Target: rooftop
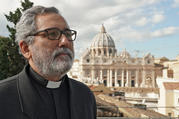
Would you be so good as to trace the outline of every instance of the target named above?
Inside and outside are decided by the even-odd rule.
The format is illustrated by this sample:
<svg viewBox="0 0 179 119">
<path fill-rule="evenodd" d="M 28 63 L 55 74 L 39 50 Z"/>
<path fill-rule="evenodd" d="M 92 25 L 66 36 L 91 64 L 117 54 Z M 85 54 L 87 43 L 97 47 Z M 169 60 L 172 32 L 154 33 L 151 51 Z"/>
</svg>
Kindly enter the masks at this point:
<svg viewBox="0 0 179 119">
<path fill-rule="evenodd" d="M 166 90 L 179 90 L 179 82 L 164 82 L 163 84 Z"/>
</svg>

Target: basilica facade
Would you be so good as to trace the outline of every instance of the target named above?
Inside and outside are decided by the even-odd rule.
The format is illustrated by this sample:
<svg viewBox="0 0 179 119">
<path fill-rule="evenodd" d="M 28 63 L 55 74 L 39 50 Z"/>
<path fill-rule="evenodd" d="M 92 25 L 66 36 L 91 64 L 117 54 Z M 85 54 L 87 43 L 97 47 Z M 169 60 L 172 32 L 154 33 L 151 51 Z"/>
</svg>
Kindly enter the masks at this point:
<svg viewBox="0 0 179 119">
<path fill-rule="evenodd" d="M 154 64 L 154 57 L 150 53 L 142 57 L 133 57 L 125 50 L 122 51 L 118 53 L 113 39 L 106 31 L 104 26 L 102 25 L 100 32 L 95 36 L 91 45 L 90 48 L 86 49 L 80 59 L 78 64 L 79 66 L 78 72 L 79 74 L 78 78 L 80 78 L 83 82 L 95 84 L 99 84 L 101 83 L 108 87 L 136 87 L 151 88 L 155 88 L 156 86 L 156 77 L 161 74 L 161 67 Z"/>
</svg>

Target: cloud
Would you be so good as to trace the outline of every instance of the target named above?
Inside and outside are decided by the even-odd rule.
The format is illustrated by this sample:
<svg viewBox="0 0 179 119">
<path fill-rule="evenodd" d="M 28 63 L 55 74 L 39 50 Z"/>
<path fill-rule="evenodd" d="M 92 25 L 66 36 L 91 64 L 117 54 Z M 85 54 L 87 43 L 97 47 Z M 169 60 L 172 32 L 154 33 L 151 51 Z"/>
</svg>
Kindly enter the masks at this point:
<svg viewBox="0 0 179 119">
<path fill-rule="evenodd" d="M 152 22 L 154 23 L 158 23 L 164 20 L 164 18 L 165 18 L 163 14 L 154 14 L 152 17 Z"/>
<path fill-rule="evenodd" d="M 179 0 L 174 0 L 172 5 L 174 8 L 179 7 Z"/>
<path fill-rule="evenodd" d="M 171 27 L 167 27 L 160 29 L 152 31 L 142 30 L 137 30 L 130 27 L 126 27 L 117 31 L 116 32 L 114 35 L 115 38 L 120 37 L 120 40 L 124 40 L 128 39 L 126 40 L 134 42 L 139 42 L 148 40 L 158 38 L 165 37 L 171 35 L 179 34 L 179 27 L 169 26 Z"/>
<path fill-rule="evenodd" d="M 68 22 L 72 29 L 77 30 L 78 36 L 75 42 L 75 47 L 77 50 L 77 55 L 91 44 L 92 40 L 95 36 L 100 30 L 102 23 L 106 27 L 106 31 L 111 35 L 116 42 L 131 41 L 138 42 L 148 40 L 155 38 L 163 37 L 176 34 L 178 33 L 178 28 L 170 24 L 166 27 L 162 26 L 161 22 L 165 24 L 165 20 L 167 20 L 167 16 L 164 9 L 157 6 L 158 4 L 161 5 L 163 0 L 101 0 L 57 0 L 46 0 L 45 2 L 42 0 L 30 0 L 36 5 L 53 6 L 57 7 Z M 2 18 L 2 13 L 6 13 L 14 10 L 18 7 L 20 7 L 20 0 L 7 0 L 0 4 L 0 18 Z M 1 20 L 0 28 L 0 35 L 4 35 L 8 33 L 6 27 L 7 21 L 3 18 L 5 20 Z M 174 0 L 174 4 L 179 7 L 179 0 Z M 159 23 L 162 29 L 157 28 Z"/>
<path fill-rule="evenodd" d="M 2 14 L 6 13 L 6 15 L 9 11 L 14 10 L 19 6 L 20 6 L 20 1 L 12 0 L 4 0 L 3 2 L 1 1 L 0 7 L 0 11 Z"/>
<path fill-rule="evenodd" d="M 8 36 L 9 35 L 8 31 L 6 27 L 7 24 L 9 24 L 6 19 L 4 15 L 5 14 L 0 14 L 0 20 L 1 18 L 0 27 L 0 36 Z"/>
<path fill-rule="evenodd" d="M 177 34 L 179 33 L 179 27 L 169 26 L 171 27 L 162 28 L 164 29 L 157 30 L 151 33 L 151 37 L 162 37 L 170 35 Z"/>
<path fill-rule="evenodd" d="M 145 17 L 140 18 L 137 22 L 136 20 L 136 25 L 141 26 L 143 26 L 147 24 L 148 22 L 147 18 Z"/>
</svg>

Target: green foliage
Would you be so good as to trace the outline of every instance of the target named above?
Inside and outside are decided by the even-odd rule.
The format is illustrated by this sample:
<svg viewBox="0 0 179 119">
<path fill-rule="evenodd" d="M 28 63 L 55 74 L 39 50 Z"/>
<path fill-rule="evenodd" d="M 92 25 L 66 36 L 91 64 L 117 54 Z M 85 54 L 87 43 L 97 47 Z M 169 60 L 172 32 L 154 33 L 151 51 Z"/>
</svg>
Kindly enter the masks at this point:
<svg viewBox="0 0 179 119">
<path fill-rule="evenodd" d="M 11 76 L 17 74 L 15 73 L 20 72 L 25 63 L 23 57 L 19 56 L 17 48 L 19 48 L 13 44 L 11 43 L 13 42 L 12 39 L 4 37 L 0 37 L 0 72 L 1 76 L 0 74 L 0 79 L 3 79 Z"/>
<path fill-rule="evenodd" d="M 18 8 L 13 12 L 9 12 L 9 15 L 5 15 L 6 19 L 10 22 L 14 24 L 13 25 L 12 27 L 8 25 L 7 24 L 7 28 L 10 33 L 9 37 L 15 41 L 15 32 L 16 34 L 15 26 L 19 20 L 22 14 L 22 12 L 32 7 L 33 5 L 33 3 L 28 0 L 24 0 L 24 2 L 21 1 L 21 4 L 22 8 Z"/>
<path fill-rule="evenodd" d="M 20 72 L 23 68 L 25 64 L 25 61 L 22 55 L 19 54 L 18 45 L 15 41 L 15 35 L 16 31 L 15 26 L 19 20 L 21 16 L 23 11 L 32 7 L 33 5 L 33 3 L 28 0 L 24 0 L 24 1 L 25 2 L 21 1 L 21 8 L 17 8 L 14 12 L 9 12 L 9 14 L 4 16 L 6 17 L 6 19 L 14 25 L 11 26 L 7 25 L 7 28 L 10 33 L 8 38 L 4 37 L 0 37 L 0 80 L 1 80 L 14 75 Z"/>
<path fill-rule="evenodd" d="M 28 0 L 24 0 L 24 2 L 21 2 L 21 6 L 22 6 L 21 10 L 24 11 L 32 7 L 33 6 L 33 2 L 31 2 Z"/>
</svg>

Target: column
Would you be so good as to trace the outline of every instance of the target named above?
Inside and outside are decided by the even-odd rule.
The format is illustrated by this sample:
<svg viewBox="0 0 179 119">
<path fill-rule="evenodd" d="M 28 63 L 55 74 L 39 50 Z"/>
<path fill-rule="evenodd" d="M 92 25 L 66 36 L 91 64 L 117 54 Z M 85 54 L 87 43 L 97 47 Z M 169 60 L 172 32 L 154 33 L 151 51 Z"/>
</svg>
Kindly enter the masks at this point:
<svg viewBox="0 0 179 119">
<path fill-rule="evenodd" d="M 153 68 L 152 73 L 152 87 L 155 88 L 155 83 L 156 79 L 155 78 L 155 73 Z"/>
<path fill-rule="evenodd" d="M 121 87 L 124 87 L 124 70 L 122 69 L 121 82 Z"/>
<path fill-rule="evenodd" d="M 100 79 L 102 82 L 103 78 L 103 70 L 100 70 Z"/>
<path fill-rule="evenodd" d="M 110 69 L 110 87 L 112 87 L 112 81 L 113 83 L 112 76 L 112 72 L 113 74 L 112 69 Z"/>
<path fill-rule="evenodd" d="M 92 54 L 92 56 L 94 56 L 94 52 L 92 48 L 91 50 Z"/>
<path fill-rule="evenodd" d="M 139 87 L 139 70 L 137 68 L 136 70 L 135 83 L 135 87 Z"/>
<path fill-rule="evenodd" d="M 103 79 L 103 70 L 101 68 L 100 72 L 100 76 L 99 80 L 98 80 L 100 84 L 103 84 L 104 80 Z"/>
<path fill-rule="evenodd" d="M 99 52 L 97 48 L 96 51 L 96 55 L 99 56 Z"/>
<path fill-rule="evenodd" d="M 92 78 L 91 76 L 92 80 L 92 82 L 95 78 L 95 73 L 93 68 L 91 72 Z"/>
<path fill-rule="evenodd" d="M 128 70 L 128 87 L 131 87 L 131 70 Z"/>
<path fill-rule="evenodd" d="M 117 72 L 117 68 L 115 71 L 115 87 L 118 87 L 119 86 L 118 81 Z"/>
<path fill-rule="evenodd" d="M 110 87 L 109 82 L 109 78 L 110 78 L 109 74 L 109 70 L 107 70 L 107 87 Z"/>
<path fill-rule="evenodd" d="M 127 69 L 126 71 L 126 83 L 125 87 L 129 87 L 129 73 Z"/>
<path fill-rule="evenodd" d="M 104 49 L 105 48 L 101 49 L 101 56 L 104 56 Z"/>
<path fill-rule="evenodd" d="M 109 50 L 110 49 L 106 48 L 106 56 L 109 56 Z"/>
<path fill-rule="evenodd" d="M 146 77 L 145 78 L 146 73 L 145 75 L 145 70 L 143 68 L 142 75 L 142 82 L 141 87 L 145 87 L 145 83 Z"/>
</svg>

